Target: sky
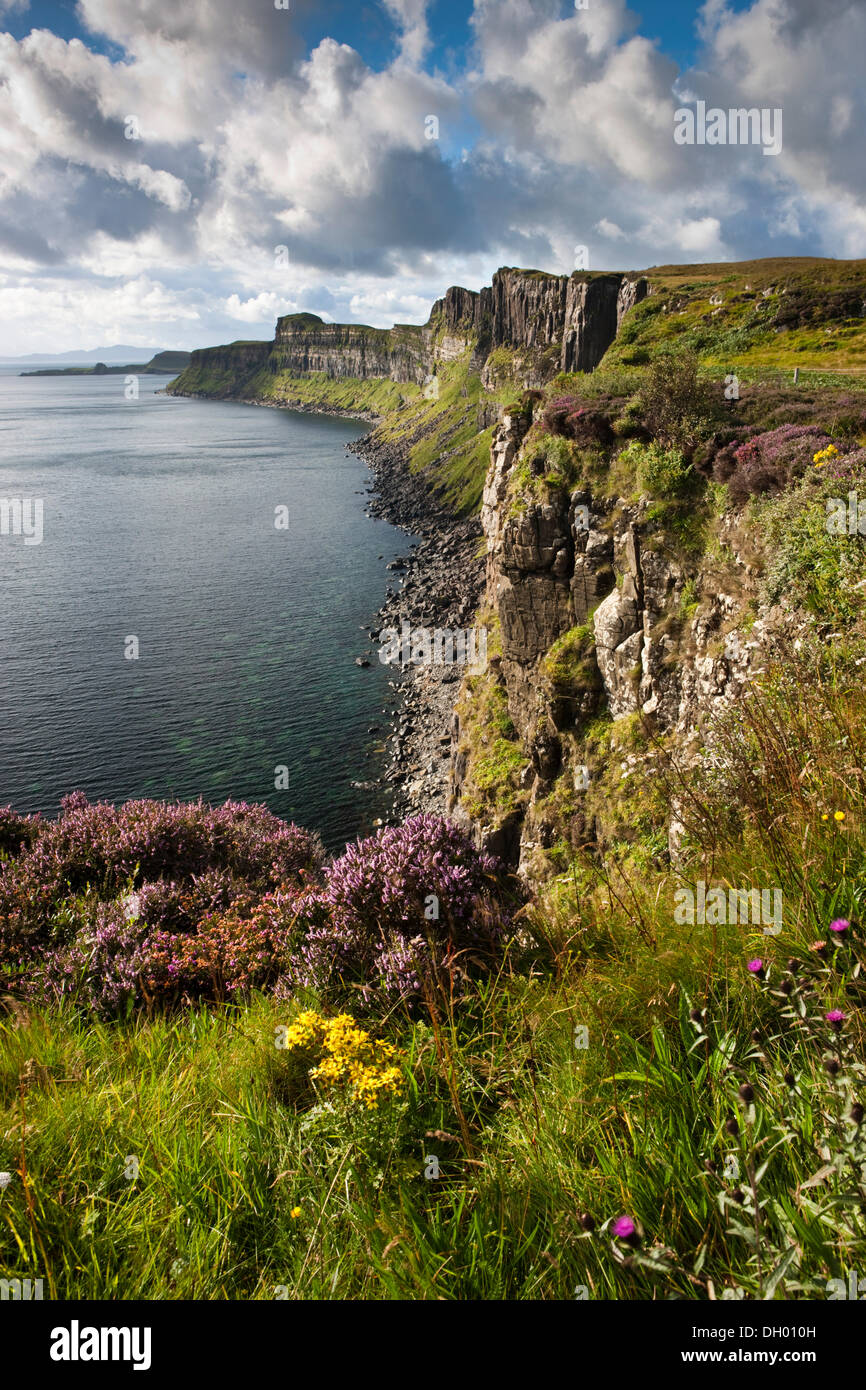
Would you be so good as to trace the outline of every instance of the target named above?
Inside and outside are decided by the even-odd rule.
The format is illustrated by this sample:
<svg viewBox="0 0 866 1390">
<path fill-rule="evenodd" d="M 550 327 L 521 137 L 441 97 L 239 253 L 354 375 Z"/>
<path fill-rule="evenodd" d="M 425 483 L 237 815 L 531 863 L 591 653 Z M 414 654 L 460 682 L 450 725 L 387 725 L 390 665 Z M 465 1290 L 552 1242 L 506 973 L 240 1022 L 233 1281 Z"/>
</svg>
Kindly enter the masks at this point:
<svg viewBox="0 0 866 1390">
<path fill-rule="evenodd" d="M 329 320 L 366 323 L 422 322 L 450 284 L 479 289 L 502 264 L 562 272 L 797 255 L 866 256 L 863 53 L 866 49 L 866 0 L 643 0 L 365 0 L 0 0 L 0 356 L 92 348 L 113 343 L 187 349 L 243 338 L 271 338 L 277 315 L 307 309 Z M 709 108 L 759 108 L 782 136 L 779 153 L 767 155 L 761 144 L 679 143 L 676 112 L 702 101 Z"/>
</svg>

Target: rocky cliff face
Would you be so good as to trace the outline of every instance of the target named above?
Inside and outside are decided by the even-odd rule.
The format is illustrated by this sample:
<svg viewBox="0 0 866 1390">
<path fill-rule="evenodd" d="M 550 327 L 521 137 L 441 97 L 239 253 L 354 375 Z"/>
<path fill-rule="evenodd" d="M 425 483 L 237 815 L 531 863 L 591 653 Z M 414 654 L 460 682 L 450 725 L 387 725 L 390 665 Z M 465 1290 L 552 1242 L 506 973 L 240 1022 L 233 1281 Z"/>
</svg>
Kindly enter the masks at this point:
<svg viewBox="0 0 866 1390">
<path fill-rule="evenodd" d="M 237 343 L 193 352 L 189 367 L 168 389 L 175 394 L 191 393 L 244 396 L 251 378 L 260 370 L 297 377 L 321 374 L 332 379 L 383 380 L 421 385 L 435 372 L 439 363 L 453 361 L 471 348 L 473 364 L 487 386 L 494 380 L 484 367 L 497 348 L 521 353 L 512 374 L 525 385 L 542 385 L 559 371 L 592 371 L 615 338 L 624 313 L 648 293 L 647 280 L 622 274 L 594 275 L 578 271 L 570 277 L 506 268 L 495 272 L 492 285 L 476 292 L 453 286 L 434 305 L 426 326 L 398 325 L 386 330 L 359 325 L 328 324 L 312 313 L 293 314 L 279 318 L 273 343 Z"/>
<path fill-rule="evenodd" d="M 505 855 L 530 877 L 545 876 L 542 852 L 558 838 L 581 844 L 594 839 L 592 815 L 585 812 L 584 768 L 592 761 L 585 744 L 588 727 L 606 709 L 614 736 L 635 715 L 649 721 L 655 735 L 688 750 L 715 714 L 732 702 L 765 655 L 766 644 L 788 619 L 780 612 L 755 605 L 755 570 L 742 556 L 735 520 L 728 518 L 719 537 L 725 558 L 719 583 L 720 562 L 689 561 L 672 549 L 662 521 L 654 519 L 646 499 L 631 505 L 620 498 L 597 498 L 588 491 L 551 491 L 547 502 L 516 499 L 509 487 L 521 458 L 527 420 L 506 414 L 495 432 L 481 515 L 487 548 L 485 609 L 499 629 L 500 650 L 489 664 L 487 698 L 503 695 L 515 734 L 514 753 L 523 763 L 517 795 L 486 821 L 467 805 L 467 776 L 471 782 L 475 714 L 458 704 L 452 727 L 451 815 L 472 825 L 477 841 Z M 551 662 L 559 644 L 564 645 L 571 662 Z M 748 636 L 739 629 L 751 604 Z M 673 845 L 677 834 L 675 809 L 669 826 Z"/>
<path fill-rule="evenodd" d="M 216 397 L 243 397 L 248 382 L 266 365 L 273 345 L 264 342 L 241 342 L 193 351 L 188 364 L 176 379 L 165 388 L 169 394 L 201 394 Z"/>
<path fill-rule="evenodd" d="M 320 373 L 333 378 L 388 378 L 397 382 L 423 384 L 429 368 L 430 355 L 423 328 L 401 325 L 389 330 L 380 330 L 358 325 L 329 324 L 310 314 L 286 316 L 278 320 L 273 348 L 268 359 L 269 369 L 299 376 Z"/>
</svg>

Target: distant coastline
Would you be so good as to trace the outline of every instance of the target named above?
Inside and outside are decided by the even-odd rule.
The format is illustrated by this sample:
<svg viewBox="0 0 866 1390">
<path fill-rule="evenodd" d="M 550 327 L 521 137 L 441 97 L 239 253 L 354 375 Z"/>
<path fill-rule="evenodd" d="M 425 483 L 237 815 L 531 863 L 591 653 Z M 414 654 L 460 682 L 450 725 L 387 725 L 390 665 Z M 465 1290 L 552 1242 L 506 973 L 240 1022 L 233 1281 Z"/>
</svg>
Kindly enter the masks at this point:
<svg viewBox="0 0 866 1390">
<path fill-rule="evenodd" d="M 92 365 L 47 367 L 18 373 L 20 377 L 36 377 L 121 375 L 133 373 L 154 375 L 158 374 L 172 376 L 188 365 L 191 354 L 186 351 L 175 351 L 167 350 L 154 355 L 146 362 L 115 364 L 110 365 L 100 361 Z"/>
</svg>

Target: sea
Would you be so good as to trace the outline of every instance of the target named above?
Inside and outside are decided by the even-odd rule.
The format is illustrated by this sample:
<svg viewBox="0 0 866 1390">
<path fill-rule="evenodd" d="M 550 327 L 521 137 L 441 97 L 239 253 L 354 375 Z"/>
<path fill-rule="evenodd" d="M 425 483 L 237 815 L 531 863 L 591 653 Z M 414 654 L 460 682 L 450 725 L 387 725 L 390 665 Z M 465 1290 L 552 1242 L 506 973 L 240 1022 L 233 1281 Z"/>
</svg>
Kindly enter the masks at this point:
<svg viewBox="0 0 866 1390">
<path fill-rule="evenodd" d="M 365 513 L 369 471 L 345 446 L 369 428 L 362 421 L 162 394 L 170 376 L 139 376 L 137 399 L 123 376 L 21 378 L 19 367 L 0 367 L 0 805 L 53 817 L 64 795 L 80 788 L 92 800 L 164 799 L 263 802 L 278 816 L 319 832 L 330 853 L 373 828 L 387 814 L 388 794 L 374 783 L 383 771 L 388 714 L 396 704 L 372 632 L 390 579 L 385 567 L 411 544 L 411 535 Z"/>
</svg>

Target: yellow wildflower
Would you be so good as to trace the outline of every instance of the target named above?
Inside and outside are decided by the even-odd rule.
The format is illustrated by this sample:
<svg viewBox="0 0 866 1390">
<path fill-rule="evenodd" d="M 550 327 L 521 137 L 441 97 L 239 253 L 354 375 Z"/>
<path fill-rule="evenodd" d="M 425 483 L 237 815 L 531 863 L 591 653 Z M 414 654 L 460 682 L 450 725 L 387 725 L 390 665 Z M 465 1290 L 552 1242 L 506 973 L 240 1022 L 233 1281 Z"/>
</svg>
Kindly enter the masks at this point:
<svg viewBox="0 0 866 1390">
<path fill-rule="evenodd" d="M 834 814 L 834 820 L 838 822 L 844 821 L 846 813 L 843 811 L 835 811 Z"/>
<path fill-rule="evenodd" d="M 832 443 L 823 450 L 816 453 L 813 457 L 813 462 L 818 466 L 822 466 L 833 459 L 838 456 L 838 450 Z"/>
<path fill-rule="evenodd" d="M 327 1020 L 312 1011 L 300 1015 L 287 1031 L 287 1049 L 308 1053 L 309 1077 L 327 1087 L 346 1086 L 353 1099 L 369 1108 L 375 1108 L 383 1097 L 394 1096 L 402 1089 L 403 1078 L 400 1066 L 395 1064 L 396 1049 L 393 1045 L 373 1039 L 348 1013 Z M 317 1065 L 309 1065 L 317 1057 Z"/>
<path fill-rule="evenodd" d="M 300 1206 L 296 1206 L 290 1210 L 290 1216 L 292 1219 L 296 1219 L 301 1216 L 302 1212 L 302 1208 Z"/>
</svg>

